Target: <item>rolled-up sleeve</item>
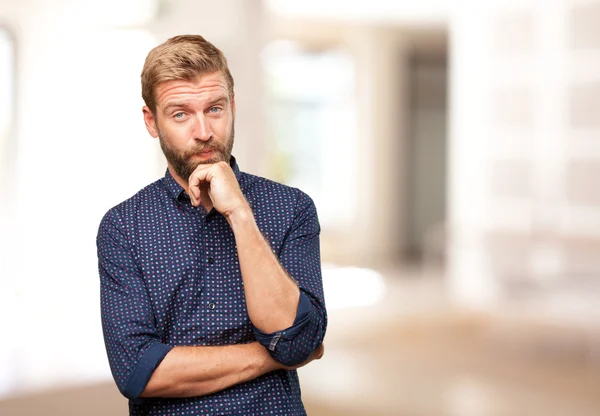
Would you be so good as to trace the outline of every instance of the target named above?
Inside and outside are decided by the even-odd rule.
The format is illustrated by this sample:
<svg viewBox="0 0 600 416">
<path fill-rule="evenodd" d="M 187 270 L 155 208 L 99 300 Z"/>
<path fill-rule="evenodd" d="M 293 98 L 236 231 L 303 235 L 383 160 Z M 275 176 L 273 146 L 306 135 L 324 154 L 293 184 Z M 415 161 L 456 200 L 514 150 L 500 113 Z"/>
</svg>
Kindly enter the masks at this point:
<svg viewBox="0 0 600 416">
<path fill-rule="evenodd" d="M 327 316 L 324 298 L 320 256 L 320 227 L 315 206 L 310 197 L 298 190 L 298 198 L 293 222 L 279 254 L 279 261 L 287 272 L 297 283 L 300 289 L 300 294 L 295 321 L 291 327 L 274 333 L 265 333 L 254 327 L 255 337 L 270 353 L 273 358 L 285 365 L 292 366 L 299 364 L 307 360 L 315 349 L 323 342 L 327 325 Z"/>
<path fill-rule="evenodd" d="M 101 313 L 104 338 L 109 362 L 114 379 L 121 393 L 129 399 L 137 399 L 144 389 L 152 373 L 172 347 L 162 343 L 155 326 L 152 309 L 141 271 L 137 265 L 133 251 L 117 211 L 113 209 L 105 215 L 100 225 L 97 240 L 101 294 Z"/>
</svg>

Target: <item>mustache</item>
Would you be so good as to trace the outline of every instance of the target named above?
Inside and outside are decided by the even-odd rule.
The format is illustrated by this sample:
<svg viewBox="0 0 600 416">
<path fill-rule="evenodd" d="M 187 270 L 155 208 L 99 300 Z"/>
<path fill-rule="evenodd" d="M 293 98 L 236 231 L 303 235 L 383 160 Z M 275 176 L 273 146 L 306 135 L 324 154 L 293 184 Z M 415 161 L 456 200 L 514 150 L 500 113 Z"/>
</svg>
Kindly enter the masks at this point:
<svg viewBox="0 0 600 416">
<path fill-rule="evenodd" d="M 221 143 L 217 142 L 212 142 L 212 140 L 205 143 L 197 145 L 191 149 L 190 149 L 185 152 L 185 156 L 190 156 L 209 150 L 216 152 L 221 152 L 222 154 L 226 150 L 225 146 Z"/>
</svg>

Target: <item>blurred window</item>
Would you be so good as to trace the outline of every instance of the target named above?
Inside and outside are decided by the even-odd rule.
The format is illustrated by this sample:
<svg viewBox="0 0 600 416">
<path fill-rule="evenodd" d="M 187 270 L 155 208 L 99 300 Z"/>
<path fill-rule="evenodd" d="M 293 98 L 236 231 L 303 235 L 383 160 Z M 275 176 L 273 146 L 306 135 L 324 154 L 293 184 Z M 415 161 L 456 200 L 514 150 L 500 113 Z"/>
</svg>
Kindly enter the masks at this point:
<svg viewBox="0 0 600 416">
<path fill-rule="evenodd" d="M 0 185 L 5 184 L 5 180 L 8 175 L 7 168 L 12 165 L 8 162 L 9 153 L 9 135 L 11 130 L 14 114 L 14 68 L 15 64 L 14 59 L 14 45 L 12 35 L 7 29 L 0 26 L 0 161 Z M 3 185 L 0 189 L 4 189 Z"/>
<path fill-rule="evenodd" d="M 8 30 L 0 26 L 0 284 L 0 316 L 7 317 L 14 313 L 16 300 L 16 291 L 5 282 L 11 281 L 12 276 L 5 267 L 14 245 L 14 239 L 5 237 L 10 234 L 9 221 L 4 210 L 7 203 L 7 182 L 9 175 L 9 170 L 13 166 L 9 156 L 9 136 L 14 113 L 14 46 L 12 37 Z M 14 343 L 3 342 L 0 346 L 0 398 L 12 387 L 15 362 L 12 348 Z M 2 326 L 3 333 L 15 335 L 12 327 L 13 319 L 2 319 Z"/>
<path fill-rule="evenodd" d="M 275 41 L 266 47 L 263 61 L 265 69 L 268 102 L 269 142 L 269 175 L 276 180 L 301 189 L 309 194 L 317 205 L 322 226 L 329 228 L 345 228 L 354 221 L 356 204 L 355 193 L 357 159 L 356 154 L 355 66 L 352 57 L 342 49 L 310 50 L 297 43 L 286 41 Z"/>
</svg>

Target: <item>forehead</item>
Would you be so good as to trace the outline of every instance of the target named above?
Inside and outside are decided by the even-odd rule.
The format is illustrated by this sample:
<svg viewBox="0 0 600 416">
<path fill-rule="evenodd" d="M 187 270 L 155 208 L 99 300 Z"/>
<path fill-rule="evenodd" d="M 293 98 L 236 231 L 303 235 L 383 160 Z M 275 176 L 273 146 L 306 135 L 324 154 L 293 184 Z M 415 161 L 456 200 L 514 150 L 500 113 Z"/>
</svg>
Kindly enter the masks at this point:
<svg viewBox="0 0 600 416">
<path fill-rule="evenodd" d="M 223 95 L 228 97 L 228 86 L 224 76 L 220 71 L 211 73 L 203 74 L 192 80 L 173 80 L 160 83 L 155 90 L 155 94 L 157 107 L 163 108 L 171 102 L 176 101 L 203 101 L 210 100 Z"/>
</svg>

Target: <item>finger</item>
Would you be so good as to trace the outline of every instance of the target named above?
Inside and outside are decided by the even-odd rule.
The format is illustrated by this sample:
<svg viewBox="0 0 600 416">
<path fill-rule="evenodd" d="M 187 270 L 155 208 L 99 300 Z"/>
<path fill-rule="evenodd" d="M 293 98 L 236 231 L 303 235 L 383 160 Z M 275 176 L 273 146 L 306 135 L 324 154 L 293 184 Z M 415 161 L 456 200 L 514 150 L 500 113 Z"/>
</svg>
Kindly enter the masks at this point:
<svg viewBox="0 0 600 416">
<path fill-rule="evenodd" d="M 211 182 L 208 174 L 210 166 L 208 165 L 199 165 L 196 169 L 190 176 L 188 179 L 188 187 L 190 195 L 192 201 L 192 205 L 196 206 L 200 205 L 201 195 L 200 187 L 203 182 Z"/>
</svg>

